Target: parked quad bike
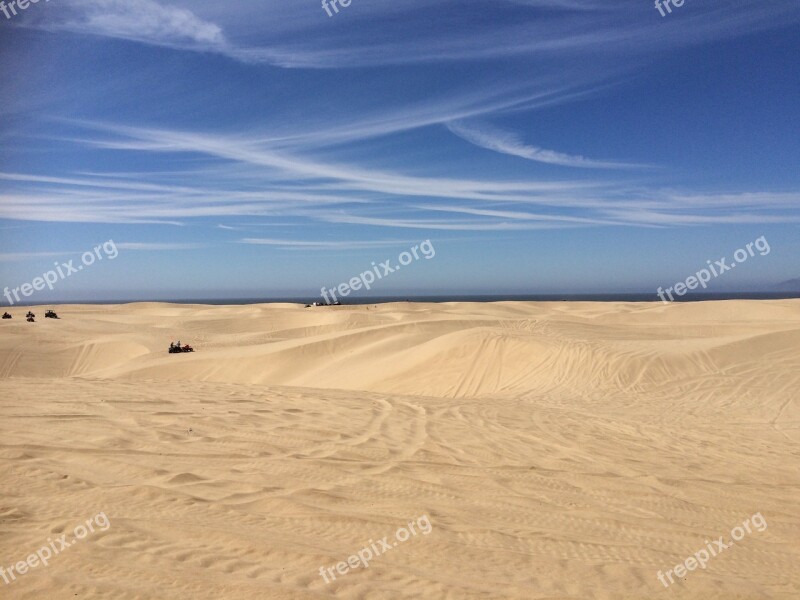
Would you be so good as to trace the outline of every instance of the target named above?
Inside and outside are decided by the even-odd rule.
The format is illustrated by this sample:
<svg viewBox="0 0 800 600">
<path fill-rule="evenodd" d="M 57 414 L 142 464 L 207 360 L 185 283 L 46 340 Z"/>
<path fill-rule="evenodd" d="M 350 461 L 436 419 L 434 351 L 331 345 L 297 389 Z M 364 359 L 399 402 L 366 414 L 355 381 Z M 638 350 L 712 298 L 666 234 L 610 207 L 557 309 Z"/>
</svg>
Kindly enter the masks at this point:
<svg viewBox="0 0 800 600">
<path fill-rule="evenodd" d="M 2 315 L 2 319 L 12 319 L 12 316 L 8 313 L 7 312 Z"/>
<path fill-rule="evenodd" d="M 169 349 L 169 353 L 185 353 L 194 352 L 194 349 L 192 347 L 188 345 L 184 345 L 183 347 L 177 346 L 171 346 Z"/>
<path fill-rule="evenodd" d="M 51 310 L 47 310 L 45 314 L 45 318 L 59 319 L 59 318 L 55 312 L 56 311 Z"/>
</svg>

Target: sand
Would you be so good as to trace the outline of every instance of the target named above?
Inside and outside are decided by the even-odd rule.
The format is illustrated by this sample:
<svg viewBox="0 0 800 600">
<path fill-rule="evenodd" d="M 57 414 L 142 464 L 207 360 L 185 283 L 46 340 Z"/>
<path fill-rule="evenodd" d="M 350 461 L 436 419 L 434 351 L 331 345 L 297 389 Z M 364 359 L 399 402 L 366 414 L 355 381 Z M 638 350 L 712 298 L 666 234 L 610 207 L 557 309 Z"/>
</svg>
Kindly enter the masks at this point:
<svg viewBox="0 0 800 600">
<path fill-rule="evenodd" d="M 103 513 L 108 523 L 11 581 L 0 580 L 0 598 L 206 599 L 405 598 L 610 598 L 800 598 L 800 301 L 728 301 L 685 304 L 581 303 L 401 304 L 312 308 L 286 304 L 222 307 L 151 304 L 57 307 L 61 319 L 25 323 L 20 308 L 0 329 L 0 566 L 9 568 L 65 533 L 73 541 L 75 527 Z M 666 587 L 656 577 L 730 532 L 758 514 L 740 540 Z M 386 536 L 392 549 L 342 575 L 335 566 Z M 193 344 L 195 354 L 168 355 L 170 340 Z M 417 532 L 399 543 L 394 532 L 416 522 Z M 323 579 L 320 567 L 331 567 L 337 579 Z M 430 520 L 428 533 L 419 531 L 422 518 Z"/>
</svg>

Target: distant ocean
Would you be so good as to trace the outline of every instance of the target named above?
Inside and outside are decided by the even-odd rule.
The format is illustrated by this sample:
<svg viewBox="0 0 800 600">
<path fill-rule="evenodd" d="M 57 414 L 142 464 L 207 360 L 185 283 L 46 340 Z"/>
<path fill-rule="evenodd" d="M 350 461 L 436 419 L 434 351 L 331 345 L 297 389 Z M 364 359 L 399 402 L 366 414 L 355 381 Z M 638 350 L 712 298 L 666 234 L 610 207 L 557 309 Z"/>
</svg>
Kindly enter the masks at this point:
<svg viewBox="0 0 800 600">
<path fill-rule="evenodd" d="M 537 301 L 542 302 L 565 301 L 624 302 L 648 302 L 661 301 L 656 294 L 601 294 L 505 295 L 461 295 L 361 297 L 348 297 L 343 305 L 362 305 L 398 302 L 434 303 L 459 302 Z M 800 292 L 792 293 L 737 293 L 697 294 L 692 296 L 686 295 L 678 301 L 682 302 L 743 299 L 781 299 L 800 298 Z M 319 297 L 310 298 L 296 297 L 275 299 L 264 298 L 240 299 L 226 299 L 180 300 L 168 301 L 176 303 L 223 305 L 237 305 L 282 302 L 305 304 L 320 301 Z"/>
<path fill-rule="evenodd" d="M 455 302 L 481 302 L 526 301 L 551 302 L 557 301 L 570 302 L 582 301 L 603 302 L 661 302 L 655 293 L 628 293 L 626 294 L 541 294 L 519 295 L 446 295 L 412 296 L 356 297 L 348 297 L 342 305 L 364 305 L 394 302 L 436 303 Z M 240 305 L 270 303 L 286 303 L 307 304 L 320 301 L 319 297 L 297 297 L 276 298 L 240 298 L 236 299 L 224 298 L 167 299 L 149 300 L 113 300 L 105 301 L 89 300 L 51 301 L 48 305 L 71 304 L 95 304 L 104 305 L 140 302 L 161 302 L 179 304 Z M 764 300 L 800 298 L 800 292 L 738 292 L 734 293 L 718 293 L 690 294 L 675 300 L 679 302 L 691 302 L 725 300 Z M 43 306 L 48 303 L 38 302 L 31 305 Z M 23 303 L 15 306 L 25 306 Z"/>
</svg>

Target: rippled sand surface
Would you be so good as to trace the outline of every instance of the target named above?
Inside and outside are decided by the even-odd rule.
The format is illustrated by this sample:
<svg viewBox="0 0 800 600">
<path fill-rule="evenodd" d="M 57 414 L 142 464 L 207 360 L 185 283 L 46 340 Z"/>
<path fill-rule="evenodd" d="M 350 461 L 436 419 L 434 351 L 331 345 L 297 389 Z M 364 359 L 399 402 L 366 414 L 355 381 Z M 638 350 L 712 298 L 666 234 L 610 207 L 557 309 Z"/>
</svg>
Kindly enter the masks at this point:
<svg viewBox="0 0 800 600">
<path fill-rule="evenodd" d="M 0 577 L 0 598 L 198 599 L 423 598 L 617 599 L 622 598 L 800 598 L 800 301 L 728 301 L 671 305 L 610 303 L 395 304 L 315 308 L 284 304 L 225 307 L 148 304 L 59 307 L 60 319 L 25 323 L 22 311 L 0 324 L 0 563 L 6 570 L 63 535 L 74 544 L 6 583 Z M 758 513 L 765 522 L 666 589 L 656 576 L 680 563 Z M 370 561 L 326 583 L 319 569 L 335 565 L 425 515 L 432 525 Z M 74 528 L 102 513 L 109 523 L 76 541 Z M 193 344 L 195 354 L 168 355 L 170 340 Z"/>
</svg>

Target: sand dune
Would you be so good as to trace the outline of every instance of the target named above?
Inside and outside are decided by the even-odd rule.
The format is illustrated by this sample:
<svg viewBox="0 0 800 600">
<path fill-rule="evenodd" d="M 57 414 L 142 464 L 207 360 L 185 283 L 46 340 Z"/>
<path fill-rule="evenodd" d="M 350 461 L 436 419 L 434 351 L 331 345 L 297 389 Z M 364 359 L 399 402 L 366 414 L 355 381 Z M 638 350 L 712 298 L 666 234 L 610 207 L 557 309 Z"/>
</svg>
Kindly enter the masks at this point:
<svg viewBox="0 0 800 600">
<path fill-rule="evenodd" d="M 800 598 L 800 330 L 800 301 L 732 301 L 683 304 L 565 303 L 405 304 L 312 308 L 286 304 L 218 307 L 151 304 L 59 307 L 60 320 L 28 324 L 18 315 L 0 325 L 0 566 L 10 566 L 101 511 L 112 524 L 7 585 L 0 579 L 1 598 L 217 599 L 284 598 Z M 319 572 L 425 514 L 431 520 L 431 533 L 415 535 L 364 567 L 326 583 Z M 767 524 L 665 589 L 655 573 L 668 570 L 758 512 Z M 179 339 L 196 347 L 195 355 L 167 355 L 168 342 Z"/>
</svg>

